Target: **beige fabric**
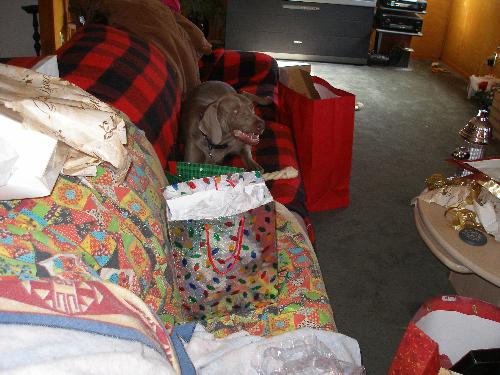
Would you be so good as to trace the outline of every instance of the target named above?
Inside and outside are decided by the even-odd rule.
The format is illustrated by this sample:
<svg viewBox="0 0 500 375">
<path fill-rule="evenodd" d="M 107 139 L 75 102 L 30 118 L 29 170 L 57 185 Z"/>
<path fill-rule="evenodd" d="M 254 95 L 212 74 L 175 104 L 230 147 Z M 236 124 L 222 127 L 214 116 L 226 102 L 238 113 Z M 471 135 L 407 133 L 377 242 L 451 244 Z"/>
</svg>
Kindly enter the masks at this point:
<svg viewBox="0 0 500 375">
<path fill-rule="evenodd" d="M 130 164 L 130 160 L 126 149 L 123 145 L 127 143 L 124 119 L 114 109 L 78 87 L 64 80 L 26 69 L 3 64 L 0 64 L 0 104 L 9 115 L 15 117 L 27 127 L 48 135 L 66 144 L 72 148 L 70 157 L 64 165 L 64 173 L 72 175 L 90 175 L 95 174 L 97 165 L 104 161 L 108 162 L 116 168 L 119 175 L 125 177 Z"/>
<path fill-rule="evenodd" d="M 110 25 L 130 32 L 149 42 L 153 42 L 165 55 L 176 72 L 183 95 L 200 83 L 198 61 L 203 54 L 211 53 L 211 45 L 205 38 L 201 30 L 179 13 L 173 11 L 158 0 L 71 0 L 72 9 L 76 9 L 84 14 L 91 12 L 91 18 L 86 22 L 106 22 Z"/>
</svg>

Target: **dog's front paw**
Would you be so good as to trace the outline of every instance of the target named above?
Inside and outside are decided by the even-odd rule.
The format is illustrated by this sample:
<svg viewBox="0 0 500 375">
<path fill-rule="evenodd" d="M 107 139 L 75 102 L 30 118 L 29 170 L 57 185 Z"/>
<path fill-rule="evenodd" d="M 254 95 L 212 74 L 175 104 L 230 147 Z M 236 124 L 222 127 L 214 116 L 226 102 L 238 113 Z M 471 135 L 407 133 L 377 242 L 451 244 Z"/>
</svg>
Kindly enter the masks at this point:
<svg viewBox="0 0 500 375">
<path fill-rule="evenodd" d="M 247 168 L 245 168 L 249 171 L 257 171 L 261 173 L 261 174 L 264 173 L 264 168 L 257 163 L 255 162 L 251 163 L 248 163 Z"/>
</svg>

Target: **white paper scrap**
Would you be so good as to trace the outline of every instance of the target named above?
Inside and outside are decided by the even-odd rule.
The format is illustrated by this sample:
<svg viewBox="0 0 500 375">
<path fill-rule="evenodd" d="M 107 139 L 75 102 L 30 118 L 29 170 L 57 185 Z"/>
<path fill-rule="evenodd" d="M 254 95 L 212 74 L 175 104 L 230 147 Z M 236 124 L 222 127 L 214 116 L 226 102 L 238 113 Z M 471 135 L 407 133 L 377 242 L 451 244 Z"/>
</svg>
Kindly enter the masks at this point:
<svg viewBox="0 0 500 375">
<path fill-rule="evenodd" d="M 182 220 L 192 220 L 211 219 L 239 214 L 248 210 L 256 208 L 273 201 L 273 199 L 265 183 L 258 183 L 245 186 L 239 185 L 233 189 L 227 190 L 210 190 L 198 192 L 194 194 L 181 196 L 177 198 L 167 200 L 168 209 L 167 212 L 168 219 L 173 221 Z"/>
</svg>

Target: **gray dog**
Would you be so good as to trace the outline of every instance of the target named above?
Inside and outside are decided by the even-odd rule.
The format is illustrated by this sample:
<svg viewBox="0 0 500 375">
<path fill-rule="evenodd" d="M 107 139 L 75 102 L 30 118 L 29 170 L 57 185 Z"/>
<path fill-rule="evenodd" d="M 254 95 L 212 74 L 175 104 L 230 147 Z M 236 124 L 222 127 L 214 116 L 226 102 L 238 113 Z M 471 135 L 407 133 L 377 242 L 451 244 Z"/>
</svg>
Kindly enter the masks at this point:
<svg viewBox="0 0 500 375">
<path fill-rule="evenodd" d="M 208 81 L 203 83 L 190 92 L 182 108 L 180 124 L 183 133 L 185 145 L 185 162 L 220 164 L 227 154 L 239 154 L 248 170 L 264 170 L 253 158 L 251 148 L 259 142 L 259 136 L 264 132 L 265 124 L 254 112 L 254 103 L 262 105 L 268 105 L 272 103 L 272 99 L 268 97 L 260 97 L 247 93 L 238 94 L 232 86 L 220 81 Z"/>
</svg>

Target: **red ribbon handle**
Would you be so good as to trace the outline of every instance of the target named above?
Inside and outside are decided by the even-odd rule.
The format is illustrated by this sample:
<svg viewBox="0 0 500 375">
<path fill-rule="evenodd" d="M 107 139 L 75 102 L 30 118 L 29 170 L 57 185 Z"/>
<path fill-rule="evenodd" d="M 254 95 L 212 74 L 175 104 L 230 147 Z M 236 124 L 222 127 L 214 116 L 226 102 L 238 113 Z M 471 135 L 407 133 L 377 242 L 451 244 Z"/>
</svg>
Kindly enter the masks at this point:
<svg viewBox="0 0 500 375">
<path fill-rule="evenodd" d="M 209 225 L 206 223 L 204 227 L 206 235 L 207 251 L 208 259 L 213 268 L 216 273 L 220 275 L 224 275 L 231 271 L 235 266 L 241 252 L 242 244 L 243 240 L 244 224 L 244 215 L 240 220 L 237 235 L 237 239 L 236 246 L 235 250 L 232 255 L 225 259 L 224 264 L 234 258 L 234 262 L 225 271 L 221 271 L 215 264 L 213 259 L 212 254 L 210 243 L 209 229 Z"/>
</svg>

